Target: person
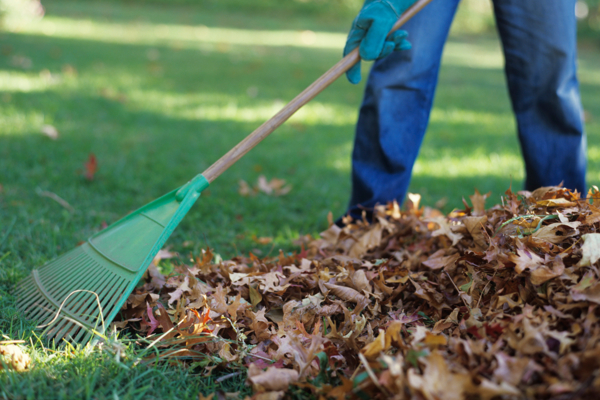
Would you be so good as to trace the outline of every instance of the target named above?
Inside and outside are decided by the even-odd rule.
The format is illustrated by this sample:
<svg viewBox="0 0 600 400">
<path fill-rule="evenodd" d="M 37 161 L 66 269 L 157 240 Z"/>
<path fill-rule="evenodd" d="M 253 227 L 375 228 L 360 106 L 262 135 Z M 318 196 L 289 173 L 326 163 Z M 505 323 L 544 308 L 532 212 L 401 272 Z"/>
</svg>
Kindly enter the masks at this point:
<svg viewBox="0 0 600 400">
<path fill-rule="evenodd" d="M 353 218 L 360 218 L 363 211 L 369 212 L 377 204 L 384 204 L 393 200 L 402 201 L 407 192 L 413 167 L 426 130 L 438 77 L 443 47 L 460 0 L 434 0 L 403 26 L 403 30 L 387 36 L 390 29 L 401 14 L 416 1 L 412 0 L 366 0 L 352 25 L 344 51 L 344 55 L 358 46 L 362 60 L 375 60 L 368 78 L 357 124 L 352 159 L 352 189 L 348 212 Z M 525 165 L 525 190 L 561 184 L 585 194 L 586 146 L 578 81 L 576 73 L 576 31 L 575 0 L 493 0 L 493 8 L 505 58 L 505 72 L 512 106 L 516 117 L 519 139 Z M 360 63 L 346 73 L 351 84 L 361 81 Z"/>
</svg>

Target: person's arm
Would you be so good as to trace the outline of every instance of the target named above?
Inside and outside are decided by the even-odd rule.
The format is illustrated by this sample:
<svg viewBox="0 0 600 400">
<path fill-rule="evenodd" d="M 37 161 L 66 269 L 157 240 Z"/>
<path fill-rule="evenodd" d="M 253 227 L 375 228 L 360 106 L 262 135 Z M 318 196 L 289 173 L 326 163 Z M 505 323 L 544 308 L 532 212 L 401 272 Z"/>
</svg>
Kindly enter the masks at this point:
<svg viewBox="0 0 600 400">
<path fill-rule="evenodd" d="M 411 49 L 411 44 L 405 39 L 408 35 L 407 31 L 399 30 L 388 36 L 390 30 L 405 10 L 409 8 L 417 0 L 366 0 L 362 8 L 352 24 L 344 50 L 344 56 L 360 45 L 359 51 L 361 58 L 365 60 L 373 60 L 385 57 L 395 50 L 402 50 Z M 361 78 L 360 61 L 345 74 L 349 81 L 354 84 L 360 83 Z"/>
</svg>

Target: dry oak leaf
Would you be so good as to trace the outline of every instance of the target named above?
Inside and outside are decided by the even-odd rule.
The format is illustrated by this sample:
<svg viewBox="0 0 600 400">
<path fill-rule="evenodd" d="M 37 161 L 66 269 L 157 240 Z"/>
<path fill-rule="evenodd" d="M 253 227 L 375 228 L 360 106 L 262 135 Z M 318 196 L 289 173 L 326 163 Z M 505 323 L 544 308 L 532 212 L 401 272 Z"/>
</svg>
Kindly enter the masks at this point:
<svg viewBox="0 0 600 400">
<path fill-rule="evenodd" d="M 446 337 L 443 335 L 439 334 L 435 334 L 428 331 L 429 332 L 426 332 L 424 340 L 422 342 L 428 346 L 430 347 L 441 346 L 446 346 L 448 342 Z"/>
<path fill-rule="evenodd" d="M 192 289 L 188 286 L 189 280 L 188 276 L 186 276 L 183 281 L 174 292 L 169 293 L 170 299 L 169 297 L 168 304 L 171 304 L 179 299 L 180 299 L 184 292 L 191 292 Z"/>
<path fill-rule="evenodd" d="M 419 375 L 414 368 L 408 369 L 408 384 L 411 389 L 421 393 L 424 398 L 428 400 L 437 400 L 441 399 L 450 400 L 463 400 L 471 384 L 471 380 L 469 374 L 457 373 L 452 373 L 449 368 L 443 356 L 435 350 L 430 356 L 425 359 L 426 366 L 423 375 Z"/>
<path fill-rule="evenodd" d="M 485 214 L 485 200 L 490 196 L 491 192 L 487 193 L 488 194 L 481 195 L 479 191 L 475 188 L 475 193 L 469 197 L 473 206 L 473 209 L 471 213 L 474 216 L 481 216 Z"/>
<path fill-rule="evenodd" d="M 524 332 L 522 339 L 516 339 L 515 344 L 509 340 L 509 344 L 519 353 L 529 355 L 533 355 L 539 352 L 547 353 L 548 349 L 545 338 L 542 333 L 546 331 L 547 327 L 547 323 L 539 326 L 533 326 L 528 317 L 523 319 L 521 330 Z"/>
<path fill-rule="evenodd" d="M 521 273 L 527 269 L 532 271 L 536 269 L 544 264 L 544 260 L 535 253 L 531 251 L 524 245 L 519 241 L 517 241 L 517 246 L 518 250 L 515 254 L 511 254 L 508 259 L 515 264 L 515 270 L 517 273 Z"/>
<path fill-rule="evenodd" d="M 350 257 L 361 258 L 367 251 L 380 245 L 382 237 L 383 227 L 381 224 L 378 223 L 373 226 L 354 243 L 350 249 L 349 254 Z"/>
<path fill-rule="evenodd" d="M 477 216 L 465 217 L 462 221 L 464 225 L 465 225 L 475 244 L 477 246 L 482 250 L 486 250 L 489 246 L 484 233 L 484 226 L 488 219 L 486 215 L 481 216 Z"/>
<path fill-rule="evenodd" d="M 361 353 L 369 360 L 374 360 L 378 358 L 382 352 L 387 350 L 391 345 L 392 337 L 382 330 L 380 330 L 379 335 L 375 340 L 368 344 L 362 349 L 361 348 Z"/>
<path fill-rule="evenodd" d="M 0 370 L 2 370 L 4 365 L 10 366 L 16 371 L 23 371 L 29 368 L 31 363 L 31 359 L 19 346 L 12 344 L 7 345 L 0 345 Z"/>
<path fill-rule="evenodd" d="M 588 271 L 577 285 L 573 286 L 570 291 L 571 296 L 573 300 L 578 301 L 587 301 L 595 303 L 600 304 L 600 284 L 594 276 L 593 271 Z"/>
<path fill-rule="evenodd" d="M 496 380 L 500 382 L 505 382 L 514 386 L 519 384 L 527 371 L 531 369 L 530 363 L 536 364 L 532 359 L 525 357 L 512 357 L 503 352 L 500 352 L 495 355 L 498 365 L 498 367 L 494 370 L 493 375 Z"/>
<path fill-rule="evenodd" d="M 248 378 L 252 383 L 255 390 L 260 391 L 283 391 L 287 390 L 290 384 L 298 381 L 299 377 L 299 374 L 296 370 L 272 367 L 270 367 L 265 371 L 254 375 Z"/>
<path fill-rule="evenodd" d="M 541 228 L 539 230 L 532 234 L 533 237 L 547 241 L 554 244 L 558 244 L 562 242 L 568 238 L 579 234 L 577 227 L 581 226 L 581 222 L 577 221 L 572 222 L 568 222 L 564 223 L 561 222 L 548 225 Z"/>
<path fill-rule="evenodd" d="M 98 169 L 98 164 L 96 156 L 92 153 L 91 152 L 87 160 L 84 165 L 85 171 L 84 175 L 86 179 L 90 181 L 93 180 L 96 173 Z"/>
<path fill-rule="evenodd" d="M 573 202 L 563 198 L 558 198 L 554 199 L 550 199 L 537 201 L 536 203 L 538 206 L 547 207 L 566 207 L 575 206 L 578 204 L 575 202 Z"/>
<path fill-rule="evenodd" d="M 269 392 L 263 392 L 256 394 L 252 396 L 252 400 L 279 400 L 283 399 L 285 395 L 285 391 L 271 391 Z M 239 396 L 235 396 L 236 398 Z"/>
<path fill-rule="evenodd" d="M 421 263 L 433 270 L 441 269 L 448 267 L 453 267 L 460 257 L 459 253 L 448 256 L 441 256 L 446 252 L 442 249 L 435 253 L 427 260 Z"/>
<path fill-rule="evenodd" d="M 564 273 L 565 267 L 562 256 L 556 256 L 552 261 L 551 265 L 542 265 L 538 268 L 532 271 L 530 279 L 533 285 L 540 285 L 549 280 L 560 276 Z"/>
<path fill-rule="evenodd" d="M 250 187 L 250 186 L 246 181 L 242 180 L 241 179 L 238 183 L 238 192 L 241 196 L 245 197 L 254 196 L 257 192 L 257 190 Z"/>
<path fill-rule="evenodd" d="M 425 219 L 426 222 L 432 222 L 440 226 L 438 229 L 432 232 L 432 236 L 437 237 L 435 236 L 445 235 L 452 240 L 452 245 L 455 246 L 463 237 L 461 234 L 453 232 L 451 227 L 445 217 L 440 216 L 435 218 Z"/>
<path fill-rule="evenodd" d="M 582 249 L 582 258 L 577 266 L 581 267 L 590 266 L 600 259 L 600 233 L 590 233 L 581 236 L 584 242 Z"/>
<path fill-rule="evenodd" d="M 334 295 L 343 300 L 352 302 L 360 304 L 365 304 L 369 301 L 365 296 L 361 294 L 357 291 L 351 288 L 327 283 L 322 284 Z"/>
<path fill-rule="evenodd" d="M 501 382 L 500 385 L 486 379 L 482 379 L 481 383 L 473 388 L 472 393 L 479 395 L 481 399 L 486 400 L 488 399 L 499 398 L 498 396 L 510 396 L 510 398 L 522 398 L 523 394 L 515 387 L 505 382 Z"/>
<path fill-rule="evenodd" d="M 288 194 L 292 188 L 291 184 L 286 186 L 286 181 L 282 179 L 274 178 L 268 181 L 264 175 L 260 175 L 257 182 L 257 186 L 258 190 L 268 195 L 281 196 Z"/>
<path fill-rule="evenodd" d="M 320 233 L 320 236 L 325 242 L 326 243 L 331 246 L 335 246 L 337 243 L 339 239 L 342 229 L 336 225 L 334 224 L 333 224 L 326 230 Z"/>
<path fill-rule="evenodd" d="M 248 326 L 254 333 L 256 337 L 259 342 L 270 338 L 272 333 L 268 330 L 269 326 L 269 322 L 265 316 L 265 308 L 255 313 L 250 310 L 246 311 L 246 316 L 250 318 L 251 322 Z"/>
<path fill-rule="evenodd" d="M 358 290 L 362 292 L 365 291 L 370 291 L 371 287 L 369 281 L 366 276 L 365 271 L 361 269 L 360 269 L 356 271 L 355 271 L 351 278 L 353 286 Z"/>
<path fill-rule="evenodd" d="M 588 225 L 593 224 L 600 221 L 600 208 L 594 206 L 590 204 L 588 206 L 591 212 L 591 214 L 587 215 L 585 219 L 585 224 Z"/>
</svg>

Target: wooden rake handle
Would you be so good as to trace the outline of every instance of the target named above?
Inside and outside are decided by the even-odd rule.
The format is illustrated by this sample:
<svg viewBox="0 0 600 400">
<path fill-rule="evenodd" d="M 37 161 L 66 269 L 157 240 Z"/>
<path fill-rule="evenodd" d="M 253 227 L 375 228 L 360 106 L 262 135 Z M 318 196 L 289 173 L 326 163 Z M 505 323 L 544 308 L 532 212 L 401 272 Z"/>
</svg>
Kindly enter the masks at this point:
<svg viewBox="0 0 600 400">
<path fill-rule="evenodd" d="M 248 152 L 286 121 L 297 111 L 352 67 L 360 60 L 359 51 L 357 47 L 336 64 L 313 83 L 298 95 L 269 120 L 264 123 L 202 173 L 202 174 L 210 184 L 226 170 Z M 393 27 L 390 33 L 398 29 L 432 0 L 418 0 L 415 4 L 405 11 Z"/>
</svg>

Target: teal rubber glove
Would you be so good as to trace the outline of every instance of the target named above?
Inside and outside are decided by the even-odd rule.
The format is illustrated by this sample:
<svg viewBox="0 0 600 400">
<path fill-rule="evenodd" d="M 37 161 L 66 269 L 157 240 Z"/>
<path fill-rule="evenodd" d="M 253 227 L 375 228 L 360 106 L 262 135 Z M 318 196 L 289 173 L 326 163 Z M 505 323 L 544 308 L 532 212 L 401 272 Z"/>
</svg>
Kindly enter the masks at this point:
<svg viewBox="0 0 600 400">
<path fill-rule="evenodd" d="M 383 58 L 397 50 L 406 50 L 411 48 L 411 44 L 406 39 L 408 33 L 400 29 L 388 36 L 389 32 L 404 11 L 417 1 L 415 0 L 366 0 L 358 15 L 353 22 L 344 50 L 344 56 L 360 45 L 359 53 L 362 60 L 373 60 Z M 357 84 L 361 81 L 361 61 L 345 73 L 350 83 Z"/>
</svg>

